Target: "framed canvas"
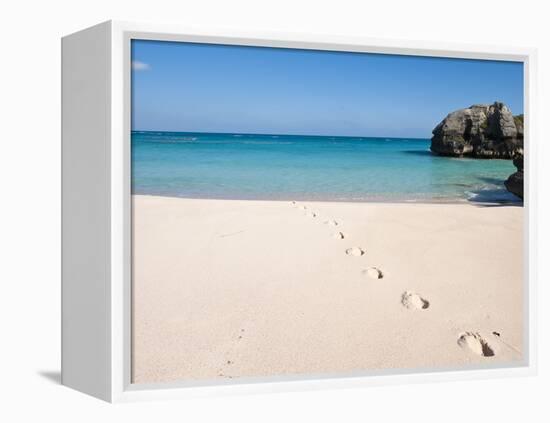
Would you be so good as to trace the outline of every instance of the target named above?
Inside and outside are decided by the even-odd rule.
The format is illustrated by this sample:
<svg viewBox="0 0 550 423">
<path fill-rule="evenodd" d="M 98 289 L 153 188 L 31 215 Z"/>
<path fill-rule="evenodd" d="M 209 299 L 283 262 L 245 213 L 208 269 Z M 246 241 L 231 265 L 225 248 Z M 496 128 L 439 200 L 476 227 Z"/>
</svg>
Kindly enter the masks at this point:
<svg viewBox="0 0 550 423">
<path fill-rule="evenodd" d="M 264 392 L 529 375 L 536 371 L 535 301 L 536 141 L 533 135 L 536 51 L 520 48 L 352 38 L 298 34 L 243 33 L 107 21 L 62 39 L 62 384 L 111 402 L 231 393 Z"/>
</svg>

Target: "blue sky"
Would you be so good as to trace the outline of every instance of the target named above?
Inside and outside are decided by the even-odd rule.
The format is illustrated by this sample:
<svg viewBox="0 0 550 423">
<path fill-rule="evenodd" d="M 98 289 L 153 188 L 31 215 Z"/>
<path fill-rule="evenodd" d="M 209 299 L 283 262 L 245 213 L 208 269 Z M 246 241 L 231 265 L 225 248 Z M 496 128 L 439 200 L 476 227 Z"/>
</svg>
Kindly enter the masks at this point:
<svg viewBox="0 0 550 423">
<path fill-rule="evenodd" d="M 372 54 L 298 50 L 134 40 L 132 44 L 132 126 L 134 130 L 326 135 L 430 138 L 433 127 L 451 111 L 479 103 L 505 102 L 515 114 L 523 113 L 523 67 L 522 63 Z"/>
</svg>

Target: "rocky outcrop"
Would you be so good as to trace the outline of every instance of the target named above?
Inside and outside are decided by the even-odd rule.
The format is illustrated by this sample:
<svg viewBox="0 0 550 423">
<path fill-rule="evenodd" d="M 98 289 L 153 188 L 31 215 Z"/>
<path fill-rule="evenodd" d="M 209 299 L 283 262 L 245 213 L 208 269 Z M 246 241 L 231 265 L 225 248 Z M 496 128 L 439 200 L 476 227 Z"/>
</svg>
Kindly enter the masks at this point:
<svg viewBox="0 0 550 423">
<path fill-rule="evenodd" d="M 518 153 L 514 157 L 513 162 L 518 171 L 511 175 L 510 175 L 504 183 L 508 191 L 519 197 L 523 199 L 524 193 L 524 182 L 523 184 L 524 176 L 524 169 L 523 154 Z"/>
<path fill-rule="evenodd" d="M 509 108 L 504 103 L 496 102 L 491 105 L 474 105 L 468 108 L 458 110 L 451 113 L 440 123 L 434 128 L 430 148 L 433 153 L 440 155 L 460 157 L 465 156 L 481 158 L 511 158 L 516 154 L 523 152 L 523 115 L 513 116 Z"/>
</svg>

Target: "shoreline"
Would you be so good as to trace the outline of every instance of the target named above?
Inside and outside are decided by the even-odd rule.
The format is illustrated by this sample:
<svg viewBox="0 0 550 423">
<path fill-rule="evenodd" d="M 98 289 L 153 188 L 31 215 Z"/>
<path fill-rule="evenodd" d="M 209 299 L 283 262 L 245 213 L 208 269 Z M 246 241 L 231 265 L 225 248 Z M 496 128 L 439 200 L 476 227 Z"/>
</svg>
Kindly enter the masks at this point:
<svg viewBox="0 0 550 423">
<path fill-rule="evenodd" d="M 470 207 L 476 204 L 377 203 L 290 201 L 205 200 L 133 195 L 133 383 L 143 383 L 314 374 L 330 374 L 385 369 L 491 366 L 519 362 L 523 357 L 523 208 L 511 206 L 495 207 Z"/>
<path fill-rule="evenodd" d="M 345 199 L 325 199 L 305 197 L 266 198 L 246 198 L 207 196 L 202 197 L 194 196 L 177 196 L 173 195 L 132 193 L 130 197 L 150 197 L 167 198 L 189 200 L 208 200 L 231 201 L 262 202 L 293 202 L 329 203 L 370 204 L 391 204 L 395 205 L 410 204 L 442 204 L 455 205 L 467 204 L 480 207 L 489 205 L 496 206 L 524 207 L 524 203 L 521 199 L 506 201 L 476 201 L 469 199 L 420 199 L 414 200 L 410 199 L 359 199 L 355 200 Z"/>
</svg>

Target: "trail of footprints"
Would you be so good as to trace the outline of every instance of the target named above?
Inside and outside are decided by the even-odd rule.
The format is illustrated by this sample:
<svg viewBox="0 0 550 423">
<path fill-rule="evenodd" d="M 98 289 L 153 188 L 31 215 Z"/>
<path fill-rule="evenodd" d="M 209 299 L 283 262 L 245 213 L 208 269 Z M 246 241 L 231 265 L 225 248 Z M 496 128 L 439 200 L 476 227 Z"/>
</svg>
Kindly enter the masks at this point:
<svg viewBox="0 0 550 423">
<path fill-rule="evenodd" d="M 233 377 L 231 370 L 232 367 L 234 363 L 234 361 L 230 359 L 227 359 L 219 369 L 218 368 L 217 375 L 218 377 L 222 377 L 230 379 L 234 378 Z M 236 338 L 237 342 L 240 342 L 243 338 L 245 332 L 245 328 L 241 328 Z M 231 356 L 232 351 L 228 351 L 226 355 Z"/>
<path fill-rule="evenodd" d="M 491 343 L 477 332 L 464 332 L 459 335 L 457 342 L 458 346 L 476 355 L 484 357 L 492 357 L 496 355 L 496 349 L 491 341 Z M 401 305 L 405 308 L 411 310 L 427 310 L 430 306 L 430 301 L 415 292 L 410 291 L 406 291 L 401 294 Z M 384 278 L 384 273 L 376 267 L 370 267 L 361 271 L 362 274 L 374 280 L 379 280 Z M 360 257 L 366 255 L 366 250 L 361 247 L 349 247 L 343 251 L 346 255 L 354 257 Z M 318 218 L 318 213 L 309 210 L 306 205 L 299 205 L 293 200 L 292 205 L 297 207 L 301 210 L 306 212 L 306 216 L 313 218 Z M 332 234 L 333 239 L 344 240 L 348 238 L 347 234 L 341 231 L 337 231 Z M 323 222 L 326 226 L 335 227 L 340 226 L 340 222 L 334 219 L 330 219 Z M 499 332 L 492 332 L 493 337 L 500 338 Z"/>
<path fill-rule="evenodd" d="M 489 341 L 478 332 L 463 332 L 458 336 L 457 343 L 459 347 L 473 354 L 483 357 L 491 357 L 495 356 L 497 350 L 495 341 L 500 338 L 500 333 L 496 332 L 492 332 L 493 339 Z M 430 302 L 419 294 L 411 291 L 406 291 L 401 294 L 401 305 L 405 308 L 411 310 L 427 310 L 430 306 Z M 379 280 L 384 278 L 384 273 L 378 267 L 369 267 L 361 271 L 361 274 L 373 280 Z M 231 370 L 234 364 L 233 360 L 227 359 L 218 370 L 218 377 L 233 378 Z M 356 257 L 361 257 L 366 255 L 366 250 L 361 247 L 351 247 L 344 249 L 344 253 L 349 256 Z M 308 209 L 306 205 L 298 205 L 294 200 L 291 204 L 304 212 L 306 216 L 313 219 L 319 217 L 317 213 Z M 347 234 L 339 230 L 332 233 L 332 237 L 337 240 L 344 240 L 348 238 Z M 341 226 L 341 222 L 330 218 L 322 223 L 330 227 L 337 227 Z M 241 328 L 236 340 L 241 341 L 244 335 L 245 329 Z"/>
</svg>

